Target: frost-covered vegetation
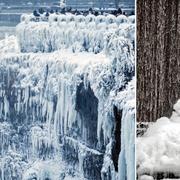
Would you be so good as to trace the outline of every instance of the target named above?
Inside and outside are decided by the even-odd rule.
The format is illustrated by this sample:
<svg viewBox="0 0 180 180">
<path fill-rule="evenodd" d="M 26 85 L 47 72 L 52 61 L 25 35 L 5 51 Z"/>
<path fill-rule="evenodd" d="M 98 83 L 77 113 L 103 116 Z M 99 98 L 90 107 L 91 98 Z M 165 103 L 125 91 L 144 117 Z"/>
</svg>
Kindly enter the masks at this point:
<svg viewBox="0 0 180 180">
<path fill-rule="evenodd" d="M 22 21 L 17 27 L 17 37 L 11 37 L 0 42 L 1 49 L 0 64 L 0 120 L 4 123 L 0 126 L 1 150 L 2 162 L 0 166 L 0 171 L 1 179 L 13 179 L 15 177 L 26 180 L 38 179 L 42 180 L 47 179 L 83 179 L 104 180 L 108 179 L 130 180 L 134 179 L 134 119 L 135 94 L 134 63 L 134 22 L 133 18 L 122 16 L 116 18 L 110 15 L 106 17 L 102 16 L 97 17 L 90 15 L 86 17 L 69 15 L 49 16 L 49 22 L 35 22 L 28 19 L 31 15 L 22 16 Z M 4 126 L 9 130 L 3 132 Z M 8 166 L 9 162 L 13 166 Z M 4 174 L 8 174 L 7 178 Z"/>
<path fill-rule="evenodd" d="M 174 110 L 170 118 L 164 117 L 160 118 L 154 123 L 150 125 L 145 134 L 137 139 L 137 172 L 139 180 L 145 180 L 164 179 L 169 178 L 176 179 L 180 179 L 180 166 L 179 162 L 180 158 L 180 140 L 179 136 L 180 130 L 180 125 L 179 121 L 180 117 L 180 100 L 174 106 Z"/>
<path fill-rule="evenodd" d="M 135 26 L 134 24 L 135 20 L 134 16 L 127 17 L 123 15 L 116 17 L 112 15 L 105 16 L 101 15 L 98 16 L 90 15 L 85 16 L 81 15 L 61 15 L 51 14 L 47 23 L 46 21 L 35 22 L 33 15 L 26 15 L 22 17 L 22 21 L 17 27 L 17 33 L 21 50 L 23 52 L 50 52 L 61 49 L 69 49 L 73 52 L 80 52 L 84 51 L 98 53 L 108 47 L 106 46 L 111 46 L 111 50 L 113 50 L 114 56 L 118 51 L 120 46 L 118 43 L 123 36 L 129 40 L 134 41 L 134 36 Z"/>
</svg>

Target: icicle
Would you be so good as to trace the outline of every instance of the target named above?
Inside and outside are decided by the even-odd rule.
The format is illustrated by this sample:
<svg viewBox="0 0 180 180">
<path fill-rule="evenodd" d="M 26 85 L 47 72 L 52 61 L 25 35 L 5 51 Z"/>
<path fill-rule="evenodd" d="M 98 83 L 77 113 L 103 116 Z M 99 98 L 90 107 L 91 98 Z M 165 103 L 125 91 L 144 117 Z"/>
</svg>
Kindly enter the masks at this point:
<svg viewBox="0 0 180 180">
<path fill-rule="evenodd" d="M 4 97 L 4 106 L 5 120 L 6 120 L 9 113 L 9 102 L 6 95 Z"/>
<path fill-rule="evenodd" d="M 83 176 L 84 173 L 83 169 L 83 165 L 84 159 L 86 156 L 86 151 L 84 149 L 80 149 L 78 154 L 79 166 L 79 171 L 82 176 Z"/>
<path fill-rule="evenodd" d="M 121 139 L 121 150 L 119 158 L 119 180 L 124 180 L 127 176 L 127 180 L 135 179 L 135 165 L 134 167 L 135 161 L 135 120 L 135 112 L 134 108 L 132 109 L 126 104 L 123 110 L 122 120 L 121 125 L 122 123 L 121 134 L 122 132 Z"/>
</svg>

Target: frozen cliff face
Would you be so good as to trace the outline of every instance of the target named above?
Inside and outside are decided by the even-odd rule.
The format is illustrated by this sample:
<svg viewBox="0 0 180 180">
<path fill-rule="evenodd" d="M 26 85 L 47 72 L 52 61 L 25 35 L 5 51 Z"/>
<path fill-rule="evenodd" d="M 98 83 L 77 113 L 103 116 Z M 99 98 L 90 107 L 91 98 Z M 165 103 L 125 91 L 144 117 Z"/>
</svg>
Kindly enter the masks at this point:
<svg viewBox="0 0 180 180">
<path fill-rule="evenodd" d="M 0 145 L 2 158 L 9 156 L 9 152 L 16 152 L 21 158 L 14 162 L 15 165 L 7 167 L 1 164 L 1 179 L 4 180 L 4 172 L 12 171 L 15 174 L 9 173 L 9 180 L 18 177 L 25 180 L 36 179 L 91 179 L 96 180 L 125 179 L 132 180 L 134 169 L 132 161 L 134 161 L 134 104 L 135 94 L 134 89 L 135 85 L 134 72 L 134 57 L 133 36 L 129 36 L 125 29 L 133 29 L 133 25 L 124 25 L 122 30 L 104 33 L 106 29 L 102 29 L 96 33 L 102 38 L 97 39 L 95 31 L 88 32 L 86 27 L 87 19 L 81 16 L 77 17 L 68 17 L 68 21 L 66 22 L 66 16 L 50 17 L 48 22 L 33 22 L 29 21 L 20 23 L 17 28 L 18 34 L 17 38 L 6 39 L 15 47 L 18 41 L 20 47 L 1 52 L 0 61 L 0 121 L 3 122 L 0 130 L 1 146 Z M 70 28 L 67 23 L 74 23 L 80 27 L 78 33 Z M 108 21 L 112 21 L 112 29 L 115 21 L 111 16 Z M 88 21 L 95 22 L 90 16 Z M 8 130 L 5 132 L 2 130 L 5 126 Z M 17 171 L 16 166 L 23 166 Z M 86 47 L 83 43 L 86 36 Z M 102 23 L 107 23 L 105 18 Z M 54 168 L 48 167 L 49 163 Z M 60 28 L 54 28 L 60 24 Z M 129 31 L 131 35 L 134 33 Z"/>
<path fill-rule="evenodd" d="M 174 110 L 170 118 L 163 117 L 159 119 L 154 123 L 150 125 L 146 132 L 143 136 L 138 138 L 137 143 L 137 168 L 138 166 L 137 172 L 139 179 L 163 179 L 167 178 L 172 179 L 174 178 L 179 179 L 180 175 L 179 171 L 180 167 L 179 159 L 180 159 L 179 153 L 180 145 L 179 132 L 180 134 L 180 117 L 179 113 L 180 109 L 180 100 L 174 106 Z"/>
</svg>

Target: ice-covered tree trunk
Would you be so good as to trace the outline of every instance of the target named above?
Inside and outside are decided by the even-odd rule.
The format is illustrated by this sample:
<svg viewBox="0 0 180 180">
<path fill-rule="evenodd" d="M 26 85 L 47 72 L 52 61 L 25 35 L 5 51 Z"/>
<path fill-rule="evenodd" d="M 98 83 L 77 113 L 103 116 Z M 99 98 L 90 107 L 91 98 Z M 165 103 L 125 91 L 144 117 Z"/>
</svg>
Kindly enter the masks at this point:
<svg viewBox="0 0 180 180">
<path fill-rule="evenodd" d="M 137 115 L 138 121 L 154 121 L 158 118 L 162 116 L 170 116 L 172 111 L 173 105 L 180 97 L 180 0 L 174 0 L 171 1 L 167 0 L 138 0 L 137 3 L 137 71 Z"/>
</svg>

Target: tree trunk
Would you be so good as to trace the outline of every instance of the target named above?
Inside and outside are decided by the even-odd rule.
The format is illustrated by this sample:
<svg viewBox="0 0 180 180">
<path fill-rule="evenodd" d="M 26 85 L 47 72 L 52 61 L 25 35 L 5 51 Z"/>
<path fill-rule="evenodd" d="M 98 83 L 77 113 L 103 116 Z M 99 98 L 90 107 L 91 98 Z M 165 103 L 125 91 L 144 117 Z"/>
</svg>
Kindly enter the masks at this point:
<svg viewBox="0 0 180 180">
<path fill-rule="evenodd" d="M 180 0 L 137 0 L 137 120 L 141 122 L 142 121 L 156 121 L 158 117 L 165 116 L 170 116 L 172 112 L 173 105 L 180 97 Z"/>
</svg>

